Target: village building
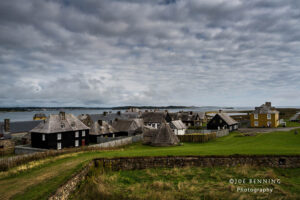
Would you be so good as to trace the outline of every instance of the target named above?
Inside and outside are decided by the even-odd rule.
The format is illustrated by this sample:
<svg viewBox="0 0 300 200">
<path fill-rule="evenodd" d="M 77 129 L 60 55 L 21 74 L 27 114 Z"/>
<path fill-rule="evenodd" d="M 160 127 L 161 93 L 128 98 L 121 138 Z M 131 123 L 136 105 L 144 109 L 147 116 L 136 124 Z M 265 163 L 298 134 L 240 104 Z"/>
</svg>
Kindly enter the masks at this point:
<svg viewBox="0 0 300 200">
<path fill-rule="evenodd" d="M 168 112 L 160 112 L 162 111 L 150 112 L 146 111 L 142 114 L 141 118 L 143 119 L 145 127 L 146 126 L 152 126 L 154 128 L 158 129 L 162 123 L 168 122 L 172 121 L 172 120 Z"/>
<path fill-rule="evenodd" d="M 66 114 L 65 112 L 61 112 L 57 115 L 50 115 L 46 120 L 41 122 L 38 126 L 34 128 L 30 131 L 31 135 L 31 141 L 32 147 L 38 148 L 51 149 L 60 149 L 70 147 L 75 147 L 84 146 L 89 144 L 89 130 L 90 128 L 80 121 L 78 118 L 71 114 Z"/>
<path fill-rule="evenodd" d="M 266 103 L 262 105 L 259 107 L 255 107 L 255 108 L 254 112 L 250 114 L 250 117 L 251 127 L 268 127 L 273 128 L 278 127 L 280 123 L 279 120 L 279 111 L 276 110 L 275 107 L 272 107 L 271 102 L 266 102 Z"/>
<path fill-rule="evenodd" d="M 143 125 L 144 127 L 143 120 L 141 119 L 116 119 L 113 123 L 112 125 L 115 130 L 116 130 L 115 137 L 126 136 L 132 136 L 140 134 L 144 133 L 143 132 Z"/>
<path fill-rule="evenodd" d="M 147 144 L 153 146 L 171 146 L 178 145 L 180 141 L 179 140 L 177 136 L 174 133 L 168 124 L 164 122 L 165 123 L 162 123 L 158 129 L 151 128 L 145 129 L 145 131 L 143 137 L 144 139 L 143 144 Z"/>
<path fill-rule="evenodd" d="M 5 119 L 4 122 L 5 123 L 0 124 L 0 156 L 11 154 L 15 153 L 14 152 L 14 148 L 15 144 L 13 140 L 11 138 L 9 123 L 9 119 Z"/>
<path fill-rule="evenodd" d="M 112 127 L 112 125 L 111 125 L 106 122 L 101 120 L 95 121 L 94 122 L 89 114 L 83 114 L 78 116 L 78 119 L 90 128 L 89 133 L 89 142 L 92 143 L 100 143 L 104 141 L 103 137 L 104 138 L 114 138 L 117 131 L 117 130 Z"/>
<path fill-rule="evenodd" d="M 43 113 L 37 113 L 33 116 L 33 120 L 46 120 L 47 118 L 47 116 Z"/>
<path fill-rule="evenodd" d="M 229 131 L 233 131 L 238 129 L 238 122 L 236 121 L 232 118 L 226 113 L 225 113 L 220 110 L 219 113 L 215 114 L 213 118 L 207 123 L 207 129 L 212 130 L 229 129 Z"/>
<path fill-rule="evenodd" d="M 169 124 L 172 130 L 175 134 L 176 135 L 184 135 L 187 128 L 185 124 L 180 120 L 173 120 L 175 121 L 171 121 Z"/>
<path fill-rule="evenodd" d="M 119 111 L 115 113 L 109 112 L 104 111 L 102 114 L 92 114 L 90 115 L 91 119 L 95 122 L 99 120 L 105 121 L 111 125 L 115 119 L 133 119 L 141 117 L 139 112 L 123 112 Z"/>
<path fill-rule="evenodd" d="M 198 127 L 202 125 L 205 120 L 205 113 L 201 112 L 195 112 L 189 111 L 191 112 L 187 112 L 179 111 L 181 112 L 174 113 L 170 113 L 172 120 L 181 120 L 187 127 L 194 126 Z"/>
</svg>

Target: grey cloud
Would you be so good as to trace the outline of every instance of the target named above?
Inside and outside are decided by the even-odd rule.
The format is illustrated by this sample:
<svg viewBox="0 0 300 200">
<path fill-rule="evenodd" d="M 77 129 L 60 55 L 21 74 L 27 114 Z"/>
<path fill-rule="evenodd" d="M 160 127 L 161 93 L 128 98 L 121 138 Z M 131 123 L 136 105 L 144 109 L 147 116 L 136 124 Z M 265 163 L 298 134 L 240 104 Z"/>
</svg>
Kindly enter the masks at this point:
<svg viewBox="0 0 300 200">
<path fill-rule="evenodd" d="M 294 104 L 300 99 L 293 95 L 293 100 L 278 95 L 290 96 L 288 92 L 298 94 L 300 90 L 295 86 L 299 84 L 300 27 L 298 11 L 300 7 L 299 1 L 243 0 L 227 1 L 221 0 L 199 1 L 194 0 L 160 1 L 138 1 L 134 0 L 104 1 L 89 0 L 85 1 L 30 0 L 25 3 L 19 0 L 0 2 L 0 106 L 13 105 L 76 105 L 95 106 L 135 104 L 140 105 L 167 105 L 171 104 L 182 105 L 256 105 L 268 99 L 282 105 Z M 271 90 L 275 94 L 269 94 Z"/>
</svg>

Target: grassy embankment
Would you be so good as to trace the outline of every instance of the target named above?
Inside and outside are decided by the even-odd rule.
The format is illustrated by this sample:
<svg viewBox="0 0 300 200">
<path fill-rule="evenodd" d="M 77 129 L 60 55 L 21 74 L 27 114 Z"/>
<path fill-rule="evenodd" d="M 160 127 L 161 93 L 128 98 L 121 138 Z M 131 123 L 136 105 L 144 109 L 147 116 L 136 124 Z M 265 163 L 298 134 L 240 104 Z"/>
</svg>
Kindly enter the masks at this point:
<svg viewBox="0 0 300 200">
<path fill-rule="evenodd" d="M 6 199 L 10 198 L 19 199 L 45 199 L 52 193 L 75 172 L 79 170 L 85 164 L 94 158 L 101 157 L 137 156 L 153 156 L 176 155 L 220 155 L 243 154 L 261 154 L 300 155 L 300 134 L 295 135 L 293 130 L 289 132 L 277 132 L 258 134 L 256 136 L 236 137 L 240 133 L 232 133 L 225 137 L 206 143 L 186 143 L 182 146 L 170 147 L 155 147 L 145 146 L 139 143 L 128 146 L 119 150 L 92 152 L 87 152 L 68 154 L 42 160 L 32 162 L 9 170 L 9 171 L 0 173 L 0 199 Z"/>
<path fill-rule="evenodd" d="M 91 170 L 85 182 L 81 184 L 78 190 L 72 195 L 71 199 L 114 199 L 122 200 L 129 199 L 144 200 L 160 199 L 158 200 L 177 199 L 193 200 L 200 199 L 290 199 L 300 199 L 300 169 L 278 169 L 251 167 L 246 165 L 232 168 L 223 168 L 219 167 L 209 168 L 191 167 L 167 169 L 152 169 L 128 171 L 110 172 L 101 173 L 101 170 Z M 238 187 L 249 188 L 269 188 L 273 189 L 272 193 L 252 193 L 238 192 Z M 280 179 L 280 184 L 276 183 L 262 184 L 249 184 L 249 178 L 254 179 L 271 179 L 275 180 Z M 229 179 L 245 179 L 245 184 L 230 184 Z"/>
</svg>

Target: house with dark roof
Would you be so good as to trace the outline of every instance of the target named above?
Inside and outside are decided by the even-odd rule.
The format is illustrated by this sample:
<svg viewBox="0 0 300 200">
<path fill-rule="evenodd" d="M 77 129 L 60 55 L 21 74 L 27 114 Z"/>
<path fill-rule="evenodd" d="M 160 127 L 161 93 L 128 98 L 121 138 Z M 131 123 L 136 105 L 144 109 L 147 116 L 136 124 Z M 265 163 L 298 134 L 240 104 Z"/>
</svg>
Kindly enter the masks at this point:
<svg viewBox="0 0 300 200">
<path fill-rule="evenodd" d="M 151 112 L 145 111 L 147 112 L 142 113 L 141 119 L 142 118 L 144 122 L 145 127 L 146 126 L 151 126 L 157 129 L 158 128 L 159 128 L 162 123 L 168 122 L 172 121 L 172 119 L 168 112 L 163 112 L 159 111 Z"/>
<path fill-rule="evenodd" d="M 169 113 L 170 117 L 171 115 L 172 120 L 181 120 L 187 127 L 194 126 L 202 126 L 202 122 L 203 123 L 205 118 L 205 114 L 201 112 L 195 112 L 189 111 L 191 112 L 187 112 L 179 111 L 181 112 L 173 113 Z"/>
<path fill-rule="evenodd" d="M 162 123 L 158 129 L 150 128 L 146 128 L 143 137 L 144 139 L 143 144 L 147 144 L 153 146 L 171 146 L 178 145 L 180 141 L 179 140 L 170 127 L 165 121 L 164 123 Z"/>
<path fill-rule="evenodd" d="M 207 125 L 207 129 L 212 130 L 229 129 L 229 131 L 233 131 L 238 129 L 238 122 L 236 121 L 228 115 L 228 114 L 221 111 L 218 112 L 220 113 L 215 114 L 213 118 L 209 121 Z"/>
<path fill-rule="evenodd" d="M 99 120 L 101 120 L 106 122 L 110 124 L 112 124 L 115 119 L 132 119 L 139 118 L 140 114 L 137 112 L 123 112 L 119 111 L 115 113 L 107 112 L 106 111 L 101 114 L 91 114 L 90 116 L 93 121 L 96 122 Z"/>
<path fill-rule="evenodd" d="M 115 135 L 116 137 L 125 136 L 131 136 L 141 134 L 143 133 L 143 125 L 144 127 L 143 120 L 141 119 L 117 119 L 113 122 L 112 126 L 116 131 Z"/>
<path fill-rule="evenodd" d="M 71 114 L 66 114 L 65 112 L 61 112 L 56 115 L 50 115 L 45 121 L 39 122 L 41 123 L 30 131 L 31 135 L 31 139 L 32 147 L 48 149 L 60 149 L 70 147 L 75 147 L 84 146 L 89 144 L 89 132 L 90 128 L 80 121 L 78 118 Z"/>
<path fill-rule="evenodd" d="M 113 138 L 115 137 L 115 133 L 117 133 L 117 130 L 112 127 L 113 126 L 109 124 L 105 121 L 99 120 L 94 122 L 89 114 L 83 114 L 78 116 L 78 119 L 90 128 L 89 133 L 89 139 L 90 143 L 100 143 L 104 141 L 103 137 L 104 138 Z"/>
</svg>

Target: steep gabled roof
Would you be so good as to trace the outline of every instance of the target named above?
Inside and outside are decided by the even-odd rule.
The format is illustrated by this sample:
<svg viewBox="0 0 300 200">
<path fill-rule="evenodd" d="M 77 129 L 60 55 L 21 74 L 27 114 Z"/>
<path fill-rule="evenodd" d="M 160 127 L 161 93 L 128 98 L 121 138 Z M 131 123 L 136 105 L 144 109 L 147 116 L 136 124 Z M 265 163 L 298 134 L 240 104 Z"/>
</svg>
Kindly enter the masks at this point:
<svg viewBox="0 0 300 200">
<path fill-rule="evenodd" d="M 89 133 L 91 135 L 101 135 L 110 133 L 114 133 L 118 131 L 112 126 L 107 123 L 108 122 L 102 121 L 102 125 L 101 126 L 98 122 L 94 122 Z"/>
<path fill-rule="evenodd" d="M 265 102 L 267 103 L 263 104 L 259 107 L 255 107 L 255 110 L 252 112 L 255 114 L 269 114 L 278 113 L 280 112 L 276 110 L 274 106 L 273 108 L 271 105 L 271 102 Z"/>
<path fill-rule="evenodd" d="M 142 115 L 142 119 L 143 119 L 145 123 L 161 123 L 165 122 L 165 118 L 167 114 L 166 112 L 144 112 Z"/>
<path fill-rule="evenodd" d="M 170 122 L 170 126 L 171 128 L 181 130 L 182 129 L 186 129 L 186 125 L 180 120 L 175 120 Z"/>
<path fill-rule="evenodd" d="M 84 130 L 91 129 L 83 123 L 76 117 L 72 114 L 65 114 L 65 116 L 63 118 L 60 114 L 56 115 L 52 114 L 44 121 L 40 122 L 40 123 L 37 127 L 33 128 L 30 132 L 41 133 L 54 133 L 71 131 Z"/>
<path fill-rule="evenodd" d="M 222 119 L 229 125 L 237 124 L 239 122 L 236 121 L 232 118 L 226 113 L 218 113 L 215 115 L 219 115 L 221 119 Z"/>
<path fill-rule="evenodd" d="M 123 132 L 130 132 L 140 130 L 142 130 L 143 126 L 143 121 L 140 119 L 119 119 L 114 121 L 112 126 L 118 131 Z"/>
<path fill-rule="evenodd" d="M 170 127 L 167 123 L 162 123 L 162 124 L 159 129 L 158 129 L 156 134 L 153 135 L 151 143 L 152 146 L 171 146 L 176 145 L 180 142 L 176 135 L 173 132 Z"/>
</svg>

